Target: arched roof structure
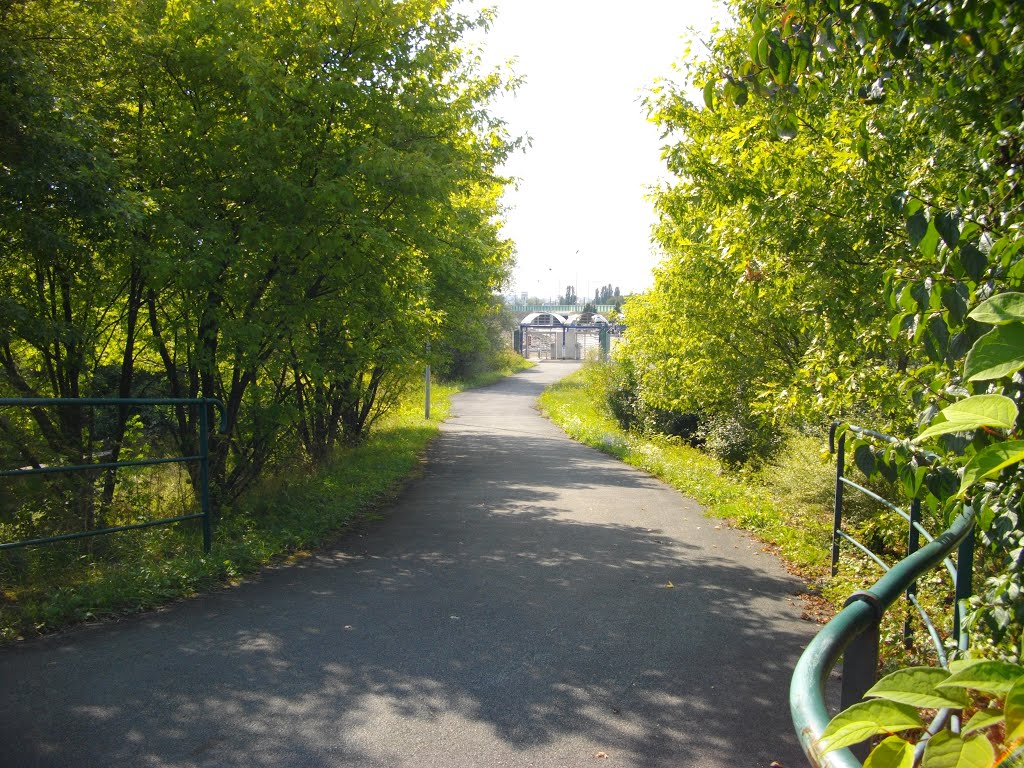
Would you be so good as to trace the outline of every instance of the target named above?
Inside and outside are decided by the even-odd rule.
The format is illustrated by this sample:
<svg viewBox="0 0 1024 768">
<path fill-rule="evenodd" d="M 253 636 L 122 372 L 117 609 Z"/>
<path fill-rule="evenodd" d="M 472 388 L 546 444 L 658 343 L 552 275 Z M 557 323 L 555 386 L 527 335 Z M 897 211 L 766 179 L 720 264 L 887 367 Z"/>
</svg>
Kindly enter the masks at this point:
<svg viewBox="0 0 1024 768">
<path fill-rule="evenodd" d="M 592 327 L 607 326 L 611 323 L 602 315 L 595 312 L 582 312 L 568 315 L 567 324 L 576 327 Z"/>
<path fill-rule="evenodd" d="M 567 318 L 561 314 L 542 312 L 536 312 L 525 317 L 520 324 L 522 326 L 538 326 L 561 327 L 567 325 Z"/>
</svg>

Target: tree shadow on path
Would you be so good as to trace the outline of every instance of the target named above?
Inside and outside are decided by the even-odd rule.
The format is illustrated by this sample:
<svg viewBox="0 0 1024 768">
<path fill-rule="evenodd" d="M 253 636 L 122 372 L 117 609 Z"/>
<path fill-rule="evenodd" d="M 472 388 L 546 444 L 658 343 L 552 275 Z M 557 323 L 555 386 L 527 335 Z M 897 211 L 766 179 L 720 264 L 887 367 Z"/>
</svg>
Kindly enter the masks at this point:
<svg viewBox="0 0 1024 768">
<path fill-rule="evenodd" d="M 70 634 L 0 653 L 2 765 L 252 766 L 590 766 L 602 752 L 611 764 L 637 767 L 802 765 L 786 706 L 790 669 L 816 627 L 800 619 L 792 594 L 799 587 L 741 534 L 715 528 L 697 509 L 655 481 L 583 447 L 541 434 L 509 438 L 466 429 L 432 448 L 429 474 L 406 492 L 389 518 L 331 552 L 264 573 L 259 580 L 135 621 Z"/>
</svg>

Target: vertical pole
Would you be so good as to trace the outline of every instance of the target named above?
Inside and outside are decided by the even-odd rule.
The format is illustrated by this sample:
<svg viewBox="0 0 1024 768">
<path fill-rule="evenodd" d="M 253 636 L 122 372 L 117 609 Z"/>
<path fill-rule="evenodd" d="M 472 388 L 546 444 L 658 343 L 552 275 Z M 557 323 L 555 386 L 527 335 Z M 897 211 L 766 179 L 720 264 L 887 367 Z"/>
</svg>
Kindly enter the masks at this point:
<svg viewBox="0 0 1024 768">
<path fill-rule="evenodd" d="M 852 641 L 843 654 L 840 709 L 844 710 L 861 701 L 864 694 L 874 684 L 878 666 L 880 625 L 877 620 L 866 631 Z M 861 762 L 866 759 L 871 747 L 870 743 L 866 741 L 849 748 Z"/>
<path fill-rule="evenodd" d="M 430 346 L 429 341 L 426 345 L 426 352 L 428 357 L 425 369 L 425 419 L 430 420 L 431 400 L 431 368 L 429 360 Z"/>
<path fill-rule="evenodd" d="M 206 398 L 202 398 L 199 403 L 200 488 L 202 519 L 203 545 L 204 553 L 209 553 L 212 545 L 212 529 L 209 486 L 209 429 L 208 418 L 209 406 Z"/>
<path fill-rule="evenodd" d="M 833 531 L 831 561 L 831 573 L 833 577 L 837 575 L 839 558 L 840 531 L 842 522 L 843 482 L 842 483 L 845 461 L 845 433 L 840 436 L 837 453 L 837 461 Z"/>
<path fill-rule="evenodd" d="M 915 523 L 920 524 L 922 517 L 920 499 L 913 499 L 910 508 L 910 523 L 908 537 L 908 557 L 920 548 L 920 533 Z M 912 630 L 912 610 L 908 604 L 904 625 L 904 647 L 909 650 L 912 646 L 913 635 Z M 906 590 L 906 596 L 908 600 L 917 594 L 917 582 L 913 581 Z"/>
<path fill-rule="evenodd" d="M 974 528 L 959 545 L 957 562 L 954 609 L 953 636 L 958 648 L 962 647 L 960 634 L 962 629 L 960 619 L 960 604 L 972 595 L 972 579 L 975 539 Z"/>
</svg>

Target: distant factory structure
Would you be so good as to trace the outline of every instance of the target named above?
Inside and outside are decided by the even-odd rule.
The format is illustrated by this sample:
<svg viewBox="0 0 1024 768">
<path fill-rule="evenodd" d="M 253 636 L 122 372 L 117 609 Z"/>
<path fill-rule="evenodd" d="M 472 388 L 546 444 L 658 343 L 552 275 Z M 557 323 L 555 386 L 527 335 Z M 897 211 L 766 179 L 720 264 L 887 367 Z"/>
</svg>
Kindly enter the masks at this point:
<svg viewBox="0 0 1024 768">
<path fill-rule="evenodd" d="M 529 313 L 523 317 L 514 336 L 514 349 L 528 359 L 539 359 L 580 360 L 590 358 L 607 357 L 613 345 L 621 339 L 625 326 L 610 323 L 601 312 L 574 312 L 566 314 L 546 309 Z"/>
</svg>

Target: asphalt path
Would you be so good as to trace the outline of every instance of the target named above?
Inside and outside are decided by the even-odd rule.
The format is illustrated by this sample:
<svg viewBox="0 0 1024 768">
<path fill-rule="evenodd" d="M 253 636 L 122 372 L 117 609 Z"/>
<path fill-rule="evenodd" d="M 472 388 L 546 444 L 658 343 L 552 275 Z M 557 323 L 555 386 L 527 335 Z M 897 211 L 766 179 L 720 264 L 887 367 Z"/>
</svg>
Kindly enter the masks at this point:
<svg viewBox="0 0 1024 768">
<path fill-rule="evenodd" d="M 288 767 L 293 766 L 469 767 L 694 766 L 745 768 L 804 765 L 789 722 L 787 694 L 790 671 L 816 626 L 800 618 L 799 584 L 755 540 L 705 517 L 698 506 L 653 478 L 569 440 L 534 410 L 542 388 L 576 368 L 551 361 L 492 386 L 456 396 L 451 417 L 430 449 L 422 478 L 413 481 L 381 521 L 296 564 L 272 568 L 239 586 L 127 621 L 86 628 L 0 650 L 0 766 Z"/>
</svg>

